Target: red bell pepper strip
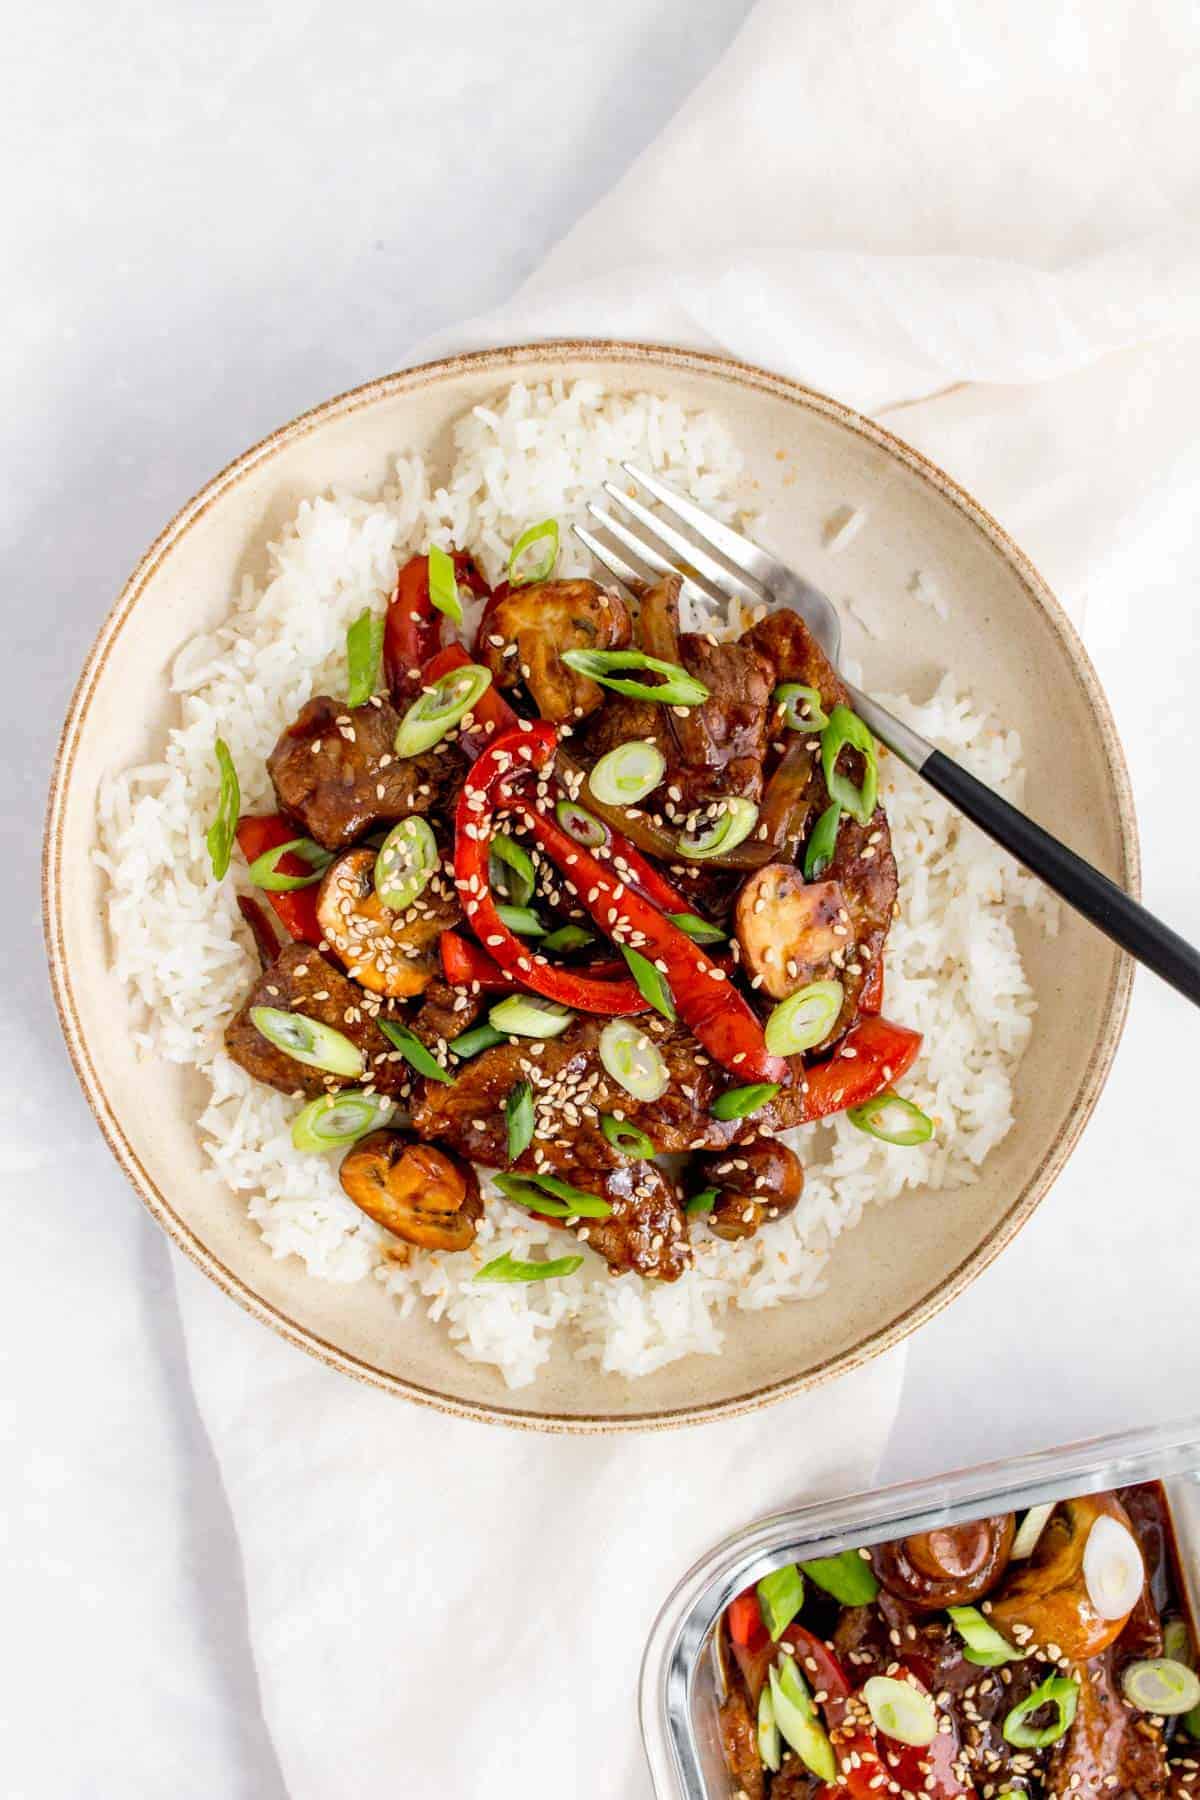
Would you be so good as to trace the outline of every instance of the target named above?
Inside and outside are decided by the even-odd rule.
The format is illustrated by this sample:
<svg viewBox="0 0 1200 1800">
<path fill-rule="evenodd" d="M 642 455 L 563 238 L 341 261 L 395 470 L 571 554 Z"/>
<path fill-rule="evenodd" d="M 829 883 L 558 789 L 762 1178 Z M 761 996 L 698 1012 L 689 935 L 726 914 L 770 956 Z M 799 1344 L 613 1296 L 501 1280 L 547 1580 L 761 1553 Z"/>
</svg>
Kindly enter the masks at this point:
<svg viewBox="0 0 1200 1800">
<path fill-rule="evenodd" d="M 554 726 L 541 721 L 494 738 L 470 771 L 461 789 L 456 811 L 455 866 L 456 885 L 470 925 L 498 965 L 531 991 L 572 1009 L 606 1015 L 631 1015 L 646 1011 L 648 1006 L 631 977 L 609 980 L 591 977 L 581 971 L 555 967 L 503 924 L 490 891 L 488 856 L 496 807 L 513 779 L 525 771 L 544 769 L 552 757 L 557 737 Z M 568 849 L 574 850 L 574 843 L 563 834 Z"/>
<path fill-rule="evenodd" d="M 889 1791 L 886 1768 L 873 1728 L 863 1723 L 853 1702 L 853 1690 L 837 1656 L 824 1641 L 794 1622 L 781 1633 L 781 1641 L 790 1644 L 796 1653 L 798 1667 L 813 1692 L 814 1701 L 822 1708 L 837 1763 L 841 1787 L 855 1800 L 877 1800 Z"/>
<path fill-rule="evenodd" d="M 483 948 L 451 930 L 443 933 L 439 941 L 440 957 L 445 978 L 452 986 L 473 987 L 485 992 L 506 990 L 515 985 L 515 977 L 502 969 Z"/>
<path fill-rule="evenodd" d="M 317 918 L 317 883 L 307 887 L 284 892 L 263 891 L 272 908 L 294 940 L 314 945 L 321 943 L 323 933 Z M 266 852 L 303 834 L 278 814 L 261 816 L 243 816 L 238 822 L 236 837 L 247 863 L 252 863 Z M 278 873 L 291 876 L 312 875 L 312 867 L 292 853 L 279 860 Z"/>
<path fill-rule="evenodd" d="M 804 1121 L 808 1122 L 866 1102 L 896 1082 L 911 1066 L 924 1042 L 921 1034 L 881 1017 L 861 1017 L 845 1035 L 828 1060 L 805 1068 Z"/>
<path fill-rule="evenodd" d="M 415 556 L 399 570 L 396 587 L 386 615 L 383 653 L 384 671 L 389 690 L 396 701 L 411 697 L 422 687 L 424 667 L 440 648 L 445 615 L 433 607 L 429 588 L 428 555 Z M 488 594 L 487 586 L 468 552 L 451 552 L 457 580 L 478 597 Z"/>
<path fill-rule="evenodd" d="M 734 1644 L 744 1648 L 753 1649 L 759 1648 L 768 1635 L 762 1616 L 760 1604 L 755 1590 L 750 1589 L 737 1596 L 727 1609 L 727 1619 L 730 1637 Z"/>
<path fill-rule="evenodd" d="M 474 760 L 493 738 L 518 727 L 519 717 L 492 685 L 488 687 L 472 707 L 472 726 L 466 731 L 459 729 L 457 740 L 466 753 Z M 443 648 L 424 665 L 421 671 L 421 686 L 429 686 L 453 670 L 470 665 L 471 660 L 462 644 L 454 643 Z"/>
<path fill-rule="evenodd" d="M 607 820 L 601 820 L 607 834 L 606 847 L 611 853 L 613 864 L 621 878 L 637 888 L 655 905 L 667 913 L 694 912 L 693 902 L 669 881 L 657 866 Z M 584 810 L 591 810 L 590 804 L 584 801 Z M 561 798 L 569 798 L 565 791 Z"/>
<path fill-rule="evenodd" d="M 881 1014 L 884 996 L 884 962 L 881 954 L 872 965 L 858 996 L 858 1009 L 861 1016 L 876 1016 Z"/>
<path fill-rule="evenodd" d="M 478 624 L 475 638 L 474 651 L 477 660 L 482 660 L 487 638 L 491 632 L 494 615 L 499 606 L 508 598 L 511 590 L 509 580 L 505 577 L 489 594 Z"/>
<path fill-rule="evenodd" d="M 603 862 L 581 846 L 523 795 L 512 795 L 509 804 L 526 818 L 537 841 L 576 889 L 580 901 L 601 929 L 614 938 L 614 923 L 640 940 L 637 946 L 651 961 L 667 964 L 664 972 L 680 1018 L 711 1056 L 723 1068 L 747 1081 L 783 1082 L 789 1073 L 786 1061 L 767 1052 L 761 1024 L 742 995 L 731 984 L 725 971 L 658 909 L 628 888 L 611 861 Z"/>
</svg>

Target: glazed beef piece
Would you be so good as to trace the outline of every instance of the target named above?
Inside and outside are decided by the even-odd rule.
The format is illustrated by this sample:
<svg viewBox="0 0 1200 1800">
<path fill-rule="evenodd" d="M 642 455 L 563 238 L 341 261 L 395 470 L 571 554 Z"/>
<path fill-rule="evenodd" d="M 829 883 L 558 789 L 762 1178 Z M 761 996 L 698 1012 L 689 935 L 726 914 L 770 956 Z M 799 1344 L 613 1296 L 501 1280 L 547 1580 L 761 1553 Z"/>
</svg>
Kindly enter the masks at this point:
<svg viewBox="0 0 1200 1800">
<path fill-rule="evenodd" d="M 719 1728 L 726 1764 L 735 1785 L 735 1790 L 749 1800 L 763 1800 L 767 1792 L 765 1771 L 759 1756 L 755 1723 L 747 1699 L 739 1686 L 732 1686 L 719 1711 Z M 771 1787 L 772 1795 L 778 1791 L 774 1780 Z"/>
<path fill-rule="evenodd" d="M 347 847 L 373 828 L 395 822 L 412 814 L 425 814 L 442 807 L 460 783 L 467 765 L 461 750 L 447 741 L 416 757 L 397 758 L 393 746 L 401 715 L 379 695 L 355 710 L 325 695 L 310 699 L 271 751 L 267 765 L 281 810 L 298 823 L 299 831 L 331 851 Z"/>
<path fill-rule="evenodd" d="M 509 689 L 524 681 L 542 717 L 560 724 L 595 712 L 604 702 L 605 692 L 597 683 L 571 669 L 562 659 L 565 650 L 608 650 L 628 647 L 632 637 L 629 616 L 622 599 L 587 578 L 541 582 L 513 590 L 486 613 L 476 646 L 478 660 L 491 670 L 496 688 Z"/>
<path fill-rule="evenodd" d="M 878 806 L 866 827 L 845 814 L 840 822 L 834 856 L 822 879 L 836 882 L 841 890 L 850 932 L 845 949 L 836 960 L 846 996 L 834 1035 L 842 1035 L 856 1019 L 862 989 L 882 953 L 896 911 L 899 882 L 888 821 L 882 806 Z"/>
<path fill-rule="evenodd" d="M 480 1022 L 491 1002 L 491 997 L 454 987 L 439 977 L 435 977 L 426 988 L 419 1010 L 405 1021 L 421 1042 L 443 1059 L 447 1045 Z"/>
<path fill-rule="evenodd" d="M 1094 1795 L 1113 1800 L 1164 1800 L 1169 1791 L 1169 1773 L 1161 1730 L 1145 1715 L 1135 1712 L 1125 1701 L 1113 1669 L 1113 1650 L 1071 1670 L 1080 1685 L 1077 1711 L 1073 1724 L 1051 1753 L 1047 1777 L 1049 1792 L 1064 1795 Z"/>
<path fill-rule="evenodd" d="M 780 609 L 769 614 L 743 634 L 740 642 L 758 652 L 772 665 L 774 672 L 773 686 L 785 683 L 798 683 L 816 690 L 827 714 L 835 704 L 850 705 L 849 696 L 844 684 L 799 614 L 789 609 Z"/>
<path fill-rule="evenodd" d="M 604 1021 L 580 1016 L 556 1039 L 511 1041 L 480 1054 L 462 1068 L 452 1087 L 430 1083 L 413 1117 L 417 1132 L 487 1166 L 499 1168 L 507 1165 L 507 1135 L 503 1106 L 514 1085 L 522 1079 L 531 1081 L 537 1118 L 536 1139 L 516 1165 L 520 1169 L 540 1168 L 571 1180 L 573 1170 L 609 1170 L 625 1161 L 609 1144 L 599 1127 L 600 1114 L 617 1112 L 651 1138 L 657 1152 L 724 1148 L 746 1129 L 746 1120 L 717 1121 L 708 1114 L 712 1101 L 725 1083 L 687 1031 L 649 1014 L 638 1021 L 667 1063 L 670 1084 L 660 1100 L 645 1103 L 634 1100 L 606 1073 L 597 1051 Z"/>
<path fill-rule="evenodd" d="M 381 1093 L 398 1093 L 408 1086 L 408 1069 L 374 1022 L 364 993 L 312 947 L 291 943 L 259 978 L 243 1006 L 226 1027 L 224 1042 L 229 1055 L 255 1078 L 281 1091 L 316 1096 L 350 1085 L 374 1084 Z M 257 1029 L 250 1018 L 251 1009 L 262 1006 L 295 1012 L 337 1030 L 359 1048 L 367 1062 L 363 1078 L 343 1078 L 300 1063 L 269 1042 Z"/>
<path fill-rule="evenodd" d="M 691 1263 L 691 1249 L 676 1187 L 653 1162 L 624 1160 L 598 1177 L 584 1176 L 578 1184 L 601 1195 L 613 1209 L 607 1220 L 585 1219 L 572 1229 L 602 1256 L 615 1276 L 631 1271 L 651 1279 L 674 1282 Z"/>
</svg>

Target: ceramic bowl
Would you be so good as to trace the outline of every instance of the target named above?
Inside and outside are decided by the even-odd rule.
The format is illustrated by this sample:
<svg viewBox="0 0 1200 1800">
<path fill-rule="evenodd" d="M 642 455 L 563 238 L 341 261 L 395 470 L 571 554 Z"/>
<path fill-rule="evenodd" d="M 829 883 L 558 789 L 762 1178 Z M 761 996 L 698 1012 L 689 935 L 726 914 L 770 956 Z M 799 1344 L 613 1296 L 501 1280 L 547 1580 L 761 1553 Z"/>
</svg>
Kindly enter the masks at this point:
<svg viewBox="0 0 1200 1800">
<path fill-rule="evenodd" d="M 169 1064 L 135 1059 L 126 996 L 110 970 L 101 879 L 93 867 L 98 783 L 106 773 L 154 757 L 172 713 L 165 674 L 181 644 L 217 623 L 244 572 L 262 573 L 266 545 L 302 499 L 333 486 L 374 490 L 399 450 L 444 451 L 449 422 L 514 379 L 595 377 L 616 390 L 647 389 L 721 414 L 737 435 L 769 515 L 773 547 L 834 591 L 868 595 L 884 635 L 860 642 L 866 687 L 923 691 L 944 665 L 1022 734 L 1036 816 L 1126 888 L 1137 890 L 1137 848 L 1126 771 L 1107 705 L 1077 636 L 1037 572 L 980 506 L 918 453 L 841 404 L 757 369 L 706 355 L 594 341 L 535 345 L 446 360 L 375 381 L 304 415 L 243 455 L 186 505 L 142 558 L 98 636 L 71 704 L 53 777 L 45 854 L 45 919 L 52 978 L 68 1048 L 100 1127 L 134 1187 L 175 1242 L 230 1296 L 298 1346 L 393 1393 L 487 1421 L 575 1430 L 657 1427 L 731 1415 L 825 1380 L 885 1350 L 964 1289 L 1027 1221 L 1067 1159 L 1104 1083 L 1124 1021 L 1131 969 L 1105 939 L 1069 914 L 1054 940 L 1017 928 L 1038 1005 L 1036 1029 L 1016 1079 L 1016 1125 L 971 1186 L 953 1195 L 906 1192 L 838 1240 L 822 1297 L 776 1310 L 730 1314 L 721 1357 L 690 1357 L 637 1382 L 606 1374 L 559 1346 L 535 1385 L 510 1393 L 495 1370 L 463 1360 L 439 1325 L 400 1314 L 373 1282 L 349 1289 L 308 1278 L 298 1259 L 273 1260 L 238 1199 L 208 1179 L 193 1125 L 201 1098 L 199 1078 Z M 870 523 L 831 565 L 821 524 L 848 500 L 869 506 Z M 915 569 L 930 572 L 952 604 L 944 622 L 916 604 L 908 586 Z"/>
</svg>

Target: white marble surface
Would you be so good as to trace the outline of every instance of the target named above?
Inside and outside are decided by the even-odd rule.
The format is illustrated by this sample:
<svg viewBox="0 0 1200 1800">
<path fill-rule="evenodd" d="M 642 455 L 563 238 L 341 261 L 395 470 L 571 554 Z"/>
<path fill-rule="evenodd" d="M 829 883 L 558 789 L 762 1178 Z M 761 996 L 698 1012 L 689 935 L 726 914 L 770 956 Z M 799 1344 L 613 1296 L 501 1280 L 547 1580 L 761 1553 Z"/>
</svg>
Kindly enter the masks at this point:
<svg viewBox="0 0 1200 1800">
<path fill-rule="evenodd" d="M 0 525 L 9 699 L 1 1043 L 8 1075 L 0 1101 L 0 1169 L 6 1214 L 41 1260 L 43 1284 L 7 1283 L 0 1430 L 5 1793 L 56 1800 L 105 1794 L 281 1797 L 285 1789 L 261 1717 L 229 1510 L 186 1380 L 169 1250 L 109 1163 L 62 1053 L 44 980 L 37 921 L 37 851 L 47 766 L 74 675 L 102 615 L 139 552 L 181 501 L 243 446 L 306 405 L 402 361 L 410 343 L 500 301 L 657 132 L 742 22 L 748 0 L 616 0 L 588 10 L 541 1 L 259 6 L 117 3 L 101 10 L 61 0 L 9 21 L 0 108 L 8 188 L 4 242 Z M 914 1342 L 887 1471 L 896 1478 L 1182 1409 L 1196 1393 L 1200 1230 L 1191 1140 L 1198 1023 L 1182 1002 L 1142 976 L 1114 1079 L 1070 1168 L 1018 1244 Z M 1147 439 L 1144 490 L 1129 497 L 1129 526 L 1104 564 L 1047 567 L 1085 608 L 1086 633 L 1127 742 L 1143 832 L 1147 899 L 1193 937 L 1200 937 L 1193 831 L 1200 643 L 1186 595 L 1196 564 L 1197 447 Z M 956 441 L 953 396 L 921 426 L 968 487 L 988 436 L 1026 433 L 1036 459 L 1036 402 L 999 387 L 982 437 L 977 412 Z M 1153 419 L 1152 385 L 1195 381 L 1196 360 L 1167 348 L 1131 387 L 1117 358 L 1080 380 L 1110 383 L 1112 430 L 1134 435 Z M 1040 483 L 981 496 L 1033 551 L 1052 508 L 1054 469 L 1039 470 Z M 1148 532 L 1178 549 L 1178 568 L 1147 583 L 1137 549 Z M 112 1310 L 83 1337 L 72 1320 L 96 1291 L 112 1293 Z M 140 1281 L 121 1285 L 131 1256 Z"/>
</svg>

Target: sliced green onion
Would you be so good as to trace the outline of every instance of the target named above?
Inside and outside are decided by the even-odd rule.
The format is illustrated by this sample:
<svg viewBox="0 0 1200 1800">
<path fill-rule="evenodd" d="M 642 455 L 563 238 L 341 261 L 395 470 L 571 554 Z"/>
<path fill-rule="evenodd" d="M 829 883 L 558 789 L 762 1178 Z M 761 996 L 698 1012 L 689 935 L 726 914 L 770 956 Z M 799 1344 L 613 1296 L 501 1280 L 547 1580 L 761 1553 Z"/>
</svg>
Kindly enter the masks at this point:
<svg viewBox="0 0 1200 1800">
<path fill-rule="evenodd" d="M 819 1587 L 844 1605 L 851 1606 L 866 1605 L 875 1599 L 880 1588 L 870 1563 L 856 1550 L 848 1550 L 835 1557 L 812 1559 L 801 1564 L 802 1571 Z"/>
<path fill-rule="evenodd" d="M 797 683 L 785 683 L 775 688 L 771 698 L 782 709 L 784 721 L 790 728 L 799 731 L 819 732 L 825 728 L 829 720 L 823 709 L 820 696 L 816 689 Z"/>
<path fill-rule="evenodd" d="M 537 1282 L 570 1275 L 583 1265 L 583 1255 L 571 1255 L 542 1262 L 523 1262 L 514 1258 L 509 1251 L 478 1270 L 474 1278 L 475 1282 L 497 1282 L 502 1283 Z"/>
<path fill-rule="evenodd" d="M 804 854 L 803 871 L 806 880 L 815 880 L 823 873 L 833 859 L 842 810 L 840 803 L 834 801 L 821 813 L 811 834 Z"/>
<path fill-rule="evenodd" d="M 691 707 L 701 704 L 709 698 L 709 690 L 680 665 L 654 657 L 637 650 L 596 650 L 574 649 L 563 652 L 562 659 L 571 669 L 622 695 L 651 702 Z M 622 678 L 617 672 L 623 670 L 646 670 L 664 677 L 660 684 L 652 684 Z"/>
<path fill-rule="evenodd" d="M 1196 1659 L 1188 1625 L 1182 1618 L 1174 1617 L 1163 1622 L 1163 1639 L 1164 1655 L 1171 1660 L 1182 1662 L 1189 1668 L 1194 1668 Z"/>
<path fill-rule="evenodd" d="M 569 924 L 558 928 L 545 938 L 541 947 L 543 950 L 567 952 L 585 947 L 596 941 L 594 934 L 576 925 Z"/>
<path fill-rule="evenodd" d="M 428 576 L 430 600 L 433 606 L 461 627 L 463 621 L 463 610 L 458 588 L 457 578 L 452 557 L 443 549 L 435 545 L 430 547 L 428 554 Z"/>
<path fill-rule="evenodd" d="M 449 1042 L 448 1048 L 457 1058 L 466 1059 L 508 1041 L 506 1035 L 485 1022 L 461 1034 Z"/>
<path fill-rule="evenodd" d="M 236 769 L 226 743 L 219 737 L 215 743 L 215 753 L 220 779 L 217 813 L 206 834 L 206 843 L 215 880 L 222 880 L 229 869 L 240 809 L 240 789 Z"/>
<path fill-rule="evenodd" d="M 757 1111 L 779 1092 L 779 1083 L 757 1083 L 729 1089 L 717 1096 L 710 1108 L 711 1116 L 724 1121 L 748 1116 Z"/>
<path fill-rule="evenodd" d="M 1011 1551 L 1012 1560 L 1024 1560 L 1031 1556 L 1055 1508 L 1055 1502 L 1032 1507 L 1025 1515 L 1015 1535 Z"/>
<path fill-rule="evenodd" d="M 769 1684 L 761 1689 L 758 1706 L 756 1728 L 757 1745 L 761 1762 L 771 1772 L 778 1772 L 782 1763 L 782 1747 L 781 1736 L 776 1723 L 773 1703 Z"/>
<path fill-rule="evenodd" d="M 304 888 L 320 881 L 325 870 L 333 860 L 333 855 L 309 838 L 298 838 L 279 845 L 265 852 L 248 866 L 248 875 L 251 883 L 267 891 L 286 892 Z M 277 867 L 280 860 L 287 854 L 295 855 L 312 865 L 312 872 L 304 876 L 287 876 L 279 873 Z"/>
<path fill-rule="evenodd" d="M 888 1089 L 870 1100 L 847 1109 L 848 1119 L 859 1129 L 883 1142 L 900 1146 L 914 1146 L 929 1140 L 933 1134 L 933 1121 L 912 1103 Z"/>
<path fill-rule="evenodd" d="M 677 1016 L 672 994 L 664 975 L 652 962 L 639 952 L 625 945 L 619 947 L 640 992 L 653 1008 L 670 1022 L 674 1022 Z"/>
<path fill-rule="evenodd" d="M 819 1722 L 806 1684 L 792 1657 L 785 1655 L 778 1666 L 769 1669 L 769 1685 L 776 1722 L 781 1735 L 809 1769 L 823 1781 L 832 1785 L 836 1780 L 836 1761 L 830 1739 Z"/>
<path fill-rule="evenodd" d="M 378 1028 L 416 1071 L 427 1078 L 446 1084 L 452 1084 L 453 1078 L 434 1057 L 430 1051 L 408 1027 L 391 1020 L 377 1019 Z"/>
<path fill-rule="evenodd" d="M 873 1676 L 863 1684 L 862 1697 L 878 1730 L 896 1741 L 919 1748 L 929 1746 L 937 1732 L 937 1714 L 932 1698 L 912 1683 L 885 1676 Z"/>
<path fill-rule="evenodd" d="M 772 1640 L 777 1641 L 802 1608 L 804 1597 L 804 1580 L 796 1564 L 792 1563 L 770 1573 L 757 1583 L 757 1592 L 761 1613 Z"/>
<path fill-rule="evenodd" d="M 494 1179 L 501 1192 L 514 1203 L 553 1217 L 584 1217 L 606 1220 L 612 1213 L 611 1204 L 598 1195 L 553 1177 L 537 1173 L 523 1174 L 497 1174 Z"/>
<path fill-rule="evenodd" d="M 643 1132 L 628 1121 L 617 1119 L 613 1114 L 601 1115 L 600 1122 L 602 1134 L 613 1149 L 626 1158 L 644 1160 L 653 1158 L 655 1150 L 652 1140 Z"/>
<path fill-rule="evenodd" d="M 701 860 L 718 856 L 735 847 L 746 839 L 758 821 L 759 809 L 755 803 L 742 797 L 731 797 L 721 802 L 722 810 L 719 816 L 695 830 L 682 833 L 676 843 L 679 854 L 691 860 Z"/>
<path fill-rule="evenodd" d="M 590 849 L 600 847 L 608 841 L 609 834 L 608 829 L 600 820 L 573 801 L 561 800 L 556 803 L 555 814 L 558 823 L 579 845 Z"/>
<path fill-rule="evenodd" d="M 536 874 L 532 858 L 523 845 L 507 833 L 498 833 L 493 837 L 489 846 L 489 882 L 495 896 L 517 906 L 526 906 L 535 892 Z"/>
<path fill-rule="evenodd" d="M 604 1027 L 599 1040 L 599 1053 L 604 1068 L 622 1088 L 634 1098 L 644 1101 L 654 1101 L 661 1097 L 669 1084 L 669 1073 L 665 1061 L 652 1041 L 628 1020 L 616 1019 Z"/>
<path fill-rule="evenodd" d="M 367 1133 L 388 1123 L 394 1109 L 392 1103 L 382 1095 L 351 1089 L 344 1089 L 337 1093 L 320 1096 L 305 1106 L 292 1122 L 291 1135 L 295 1148 L 307 1152 L 322 1152 L 348 1145 Z"/>
<path fill-rule="evenodd" d="M 511 551 L 508 567 L 508 579 L 511 588 L 545 580 L 552 574 L 559 552 L 559 528 L 556 519 L 550 518 L 533 525 L 519 536 Z M 520 568 L 521 559 L 536 546 L 543 544 L 547 547 L 539 553 L 536 560 L 528 559 L 524 569 Z"/>
<path fill-rule="evenodd" d="M 525 1079 L 515 1084 L 506 1099 L 505 1108 L 508 1160 L 510 1164 L 516 1161 L 532 1141 L 535 1129 L 535 1114 L 530 1083 Z"/>
<path fill-rule="evenodd" d="M 828 1037 L 840 1014 L 844 996 L 843 986 L 838 980 L 812 982 L 774 1008 L 767 1022 L 764 1035 L 767 1048 L 772 1055 L 787 1056 L 812 1048 Z"/>
<path fill-rule="evenodd" d="M 998 1667 L 1015 1660 L 1022 1660 L 1023 1653 L 991 1625 L 983 1613 L 974 1606 L 949 1606 L 946 1611 L 966 1644 L 965 1659 L 980 1667 Z"/>
<path fill-rule="evenodd" d="M 366 1060 L 358 1047 L 339 1031 L 299 1013 L 266 1006 L 257 1006 L 250 1010 L 250 1021 L 267 1041 L 300 1064 L 349 1078 L 362 1077 Z"/>
<path fill-rule="evenodd" d="M 377 856 L 374 868 L 374 885 L 377 896 L 386 907 L 397 912 L 405 911 L 422 893 L 438 868 L 440 859 L 437 842 L 433 830 L 424 818 L 413 816 L 401 821 L 388 834 Z"/>
<path fill-rule="evenodd" d="M 666 760 L 661 750 L 653 743 L 640 740 L 618 746 L 599 758 L 588 777 L 588 786 L 598 801 L 612 805 L 631 805 L 644 798 L 660 785 L 666 770 Z"/>
<path fill-rule="evenodd" d="M 361 613 L 348 629 L 346 637 L 348 673 L 347 702 L 351 708 L 361 707 L 370 699 L 378 683 L 385 629 L 385 616 L 368 608 Z"/>
<path fill-rule="evenodd" d="M 1183 1662 L 1164 1657 L 1137 1661 L 1127 1667 L 1122 1676 L 1122 1686 L 1126 1699 L 1140 1711 L 1166 1717 L 1182 1715 L 1200 1704 L 1200 1677 Z"/>
<path fill-rule="evenodd" d="M 545 924 L 537 912 L 529 907 L 501 904 L 496 909 L 501 921 L 509 930 L 518 935 L 533 937 L 544 937 L 546 932 Z"/>
<path fill-rule="evenodd" d="M 715 1187 L 709 1187 L 692 1196 L 686 1203 L 685 1211 L 691 1216 L 704 1216 L 712 1211 L 720 1195 L 720 1190 Z"/>
<path fill-rule="evenodd" d="M 821 738 L 821 755 L 825 784 L 831 800 L 838 801 L 863 827 L 869 823 L 875 809 L 878 790 L 878 763 L 874 740 L 866 724 L 846 706 L 834 705 Z M 839 771 L 837 765 L 840 754 L 847 746 L 861 752 L 865 764 L 861 788 Z"/>
<path fill-rule="evenodd" d="M 566 1030 L 575 1016 L 572 1011 L 553 1002 L 536 1000 L 522 995 L 511 995 L 490 1008 L 488 1016 L 489 1021 L 496 1030 L 515 1036 L 537 1038 L 555 1038 Z"/>
<path fill-rule="evenodd" d="M 683 912 L 668 915 L 672 922 L 692 940 L 701 944 L 707 944 L 726 941 L 727 934 L 717 926 L 693 913 Z"/>
<path fill-rule="evenodd" d="M 1069 1730 L 1077 1710 L 1079 1690 L 1077 1682 L 1066 1677 L 1052 1676 L 1042 1683 L 1008 1713 L 1004 1721 L 1003 1736 L 1008 1743 L 1019 1749 L 1043 1748 L 1055 1743 Z M 1025 1722 L 1048 1704 L 1055 1708 L 1055 1719 L 1048 1725 L 1037 1730 Z"/>
<path fill-rule="evenodd" d="M 491 672 L 477 664 L 467 664 L 444 675 L 428 689 L 423 691 L 408 709 L 397 731 L 394 748 L 397 755 L 404 757 L 415 756 L 441 740 L 468 714 L 492 682 Z"/>
</svg>

